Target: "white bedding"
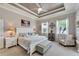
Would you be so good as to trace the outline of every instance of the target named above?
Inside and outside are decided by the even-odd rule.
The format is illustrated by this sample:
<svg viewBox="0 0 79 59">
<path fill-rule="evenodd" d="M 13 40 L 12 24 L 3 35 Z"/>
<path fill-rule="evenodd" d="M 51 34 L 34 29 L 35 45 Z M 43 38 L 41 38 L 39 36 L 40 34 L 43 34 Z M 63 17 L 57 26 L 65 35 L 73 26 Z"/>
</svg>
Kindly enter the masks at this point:
<svg viewBox="0 0 79 59">
<path fill-rule="evenodd" d="M 31 43 L 32 44 L 36 43 L 40 41 L 46 40 L 48 39 L 44 36 L 29 36 L 28 39 L 25 40 L 29 40 Z"/>
<path fill-rule="evenodd" d="M 23 39 L 19 38 L 20 43 L 19 41 L 19 45 L 20 45 L 26 49 L 27 47 L 28 49 L 28 53 L 29 51 L 30 55 L 35 51 L 35 46 L 41 42 L 48 39 L 46 38 L 48 37 L 42 36 L 30 36 L 26 37 L 22 37 L 22 38 Z"/>
</svg>

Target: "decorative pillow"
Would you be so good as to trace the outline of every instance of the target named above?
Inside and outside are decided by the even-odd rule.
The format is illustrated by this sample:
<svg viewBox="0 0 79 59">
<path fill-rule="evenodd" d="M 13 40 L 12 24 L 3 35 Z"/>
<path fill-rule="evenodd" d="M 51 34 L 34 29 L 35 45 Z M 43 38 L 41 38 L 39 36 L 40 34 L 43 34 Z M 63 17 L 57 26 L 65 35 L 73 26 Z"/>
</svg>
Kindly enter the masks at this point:
<svg viewBox="0 0 79 59">
<path fill-rule="evenodd" d="M 25 33 L 19 33 L 19 36 L 22 37 L 27 37 L 27 34 Z"/>
<path fill-rule="evenodd" d="M 29 32 L 28 31 L 27 36 L 32 36 L 33 34 Z"/>
</svg>

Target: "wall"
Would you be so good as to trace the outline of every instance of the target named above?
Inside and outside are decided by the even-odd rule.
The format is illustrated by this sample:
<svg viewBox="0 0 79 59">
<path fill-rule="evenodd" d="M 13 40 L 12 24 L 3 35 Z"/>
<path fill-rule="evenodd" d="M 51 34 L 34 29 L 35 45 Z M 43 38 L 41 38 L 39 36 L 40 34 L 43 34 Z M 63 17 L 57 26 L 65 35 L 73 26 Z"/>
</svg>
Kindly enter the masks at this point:
<svg viewBox="0 0 79 59">
<path fill-rule="evenodd" d="M 57 17 L 49 19 L 43 19 L 42 21 L 38 21 L 35 23 L 39 24 L 35 26 L 37 26 L 37 31 L 40 35 L 41 33 L 41 23 L 43 22 L 47 22 L 48 20 L 49 25 L 52 21 L 55 25 L 54 30 L 55 36 L 56 34 L 56 20 L 61 20 L 67 18 L 69 19 L 69 34 L 71 34 L 75 35 L 75 13 L 70 13 L 72 14 L 69 14 Z M 49 27 L 49 31 L 50 33 L 50 29 Z"/>
<path fill-rule="evenodd" d="M 69 16 L 69 34 L 71 34 L 75 35 L 76 33 L 75 22 L 76 24 L 76 18 L 75 13 L 71 14 Z"/>
<path fill-rule="evenodd" d="M 21 27 L 21 19 L 29 20 L 31 23 L 31 27 L 30 25 L 31 29 L 34 25 L 35 27 L 35 20 L 27 17 L 27 15 L 25 16 L 20 15 L 7 10 L 0 8 L 0 18 L 2 18 L 3 19 L 5 23 L 5 27 L 6 27 L 8 23 L 14 23 L 12 24 L 16 27 Z"/>
<path fill-rule="evenodd" d="M 77 23 L 78 21 L 79 23 L 79 11 L 76 12 L 76 35 L 76 36 L 79 41 L 79 27 L 77 27 L 78 26 L 79 26 Z"/>
</svg>

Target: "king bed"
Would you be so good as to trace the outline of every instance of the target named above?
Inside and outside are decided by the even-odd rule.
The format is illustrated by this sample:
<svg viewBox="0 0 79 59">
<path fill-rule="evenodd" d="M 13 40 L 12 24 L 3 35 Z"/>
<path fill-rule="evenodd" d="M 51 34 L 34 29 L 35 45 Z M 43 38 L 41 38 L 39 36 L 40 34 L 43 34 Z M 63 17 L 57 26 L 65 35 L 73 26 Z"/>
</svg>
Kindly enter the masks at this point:
<svg viewBox="0 0 79 59">
<path fill-rule="evenodd" d="M 18 40 L 18 44 L 29 52 L 27 53 L 30 53 L 31 56 L 32 54 L 35 50 L 36 45 L 48 39 L 44 36 L 29 36 L 27 37 L 19 37 Z"/>
<path fill-rule="evenodd" d="M 23 32 L 17 34 L 19 35 L 18 38 L 18 44 L 22 47 L 28 51 L 28 54 L 29 52 L 31 56 L 32 54 L 35 50 L 36 45 L 48 39 L 46 36 L 33 35 L 29 35 L 31 36 L 27 35 L 27 33 L 25 32 L 21 33 Z"/>
</svg>

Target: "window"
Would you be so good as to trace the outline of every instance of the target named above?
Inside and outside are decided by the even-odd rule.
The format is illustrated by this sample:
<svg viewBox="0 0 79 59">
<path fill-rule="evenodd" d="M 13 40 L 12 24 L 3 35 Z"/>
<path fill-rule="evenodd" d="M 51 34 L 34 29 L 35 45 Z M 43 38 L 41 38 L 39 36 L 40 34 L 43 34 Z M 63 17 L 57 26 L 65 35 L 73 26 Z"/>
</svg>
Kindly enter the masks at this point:
<svg viewBox="0 0 79 59">
<path fill-rule="evenodd" d="M 48 22 L 44 22 L 43 24 L 42 22 L 42 28 L 41 29 L 43 34 L 49 33 L 48 32 Z"/>
<path fill-rule="evenodd" d="M 65 20 L 58 20 L 57 23 L 57 34 L 68 34 L 68 19 L 63 19 Z"/>
</svg>

